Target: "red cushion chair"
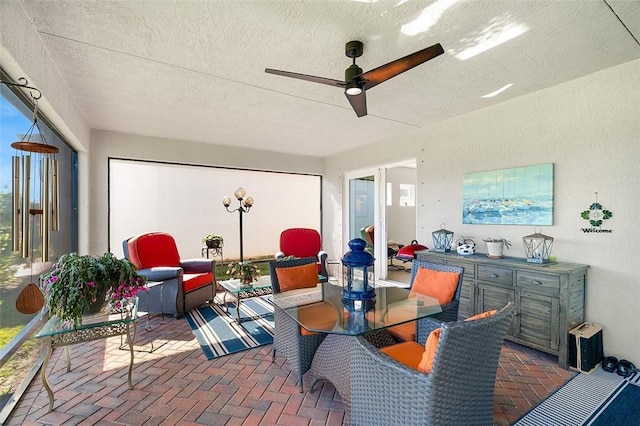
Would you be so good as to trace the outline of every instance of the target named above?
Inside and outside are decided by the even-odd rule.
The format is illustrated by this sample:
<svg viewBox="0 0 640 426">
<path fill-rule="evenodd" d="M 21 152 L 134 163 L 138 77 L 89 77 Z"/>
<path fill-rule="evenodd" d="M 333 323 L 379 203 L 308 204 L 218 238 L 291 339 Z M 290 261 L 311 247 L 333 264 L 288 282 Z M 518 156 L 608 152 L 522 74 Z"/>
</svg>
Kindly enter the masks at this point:
<svg viewBox="0 0 640 426">
<path fill-rule="evenodd" d="M 327 253 L 322 250 L 322 242 L 320 234 L 316 230 L 307 228 L 291 228 L 283 231 L 280 236 L 280 241 L 279 245 L 280 249 L 276 254 L 276 259 L 291 256 L 298 258 L 317 257 L 318 274 L 325 278 L 328 276 L 326 267 Z"/>
<path fill-rule="evenodd" d="M 163 283 L 150 288 L 148 294 L 141 294 L 139 301 L 139 311 L 171 314 L 177 317 L 182 316 L 187 311 L 214 299 L 215 291 L 214 263 L 213 259 L 181 259 L 174 239 L 170 234 L 159 232 L 142 234 L 128 239 L 123 242 L 125 255 L 138 269 L 138 273 L 145 276 L 148 281 Z"/>
</svg>

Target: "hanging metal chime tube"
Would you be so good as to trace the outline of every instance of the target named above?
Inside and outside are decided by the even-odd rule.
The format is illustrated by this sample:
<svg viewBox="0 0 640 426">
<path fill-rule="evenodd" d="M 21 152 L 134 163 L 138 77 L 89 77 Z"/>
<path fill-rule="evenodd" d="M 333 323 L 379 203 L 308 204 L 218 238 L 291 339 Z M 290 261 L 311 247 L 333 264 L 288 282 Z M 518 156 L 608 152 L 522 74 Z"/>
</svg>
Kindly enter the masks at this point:
<svg viewBox="0 0 640 426">
<path fill-rule="evenodd" d="M 22 205 L 21 215 L 22 219 L 22 241 L 21 254 L 23 258 L 29 257 L 29 249 L 30 229 L 29 225 L 30 211 L 30 203 L 31 163 L 31 156 L 27 155 L 23 157 L 23 165 L 22 170 L 23 182 Z"/>
<path fill-rule="evenodd" d="M 51 231 L 59 231 L 59 183 L 58 178 L 59 174 L 58 161 L 57 159 L 52 159 L 52 169 L 53 173 L 52 180 L 52 188 L 51 192 L 52 198 L 51 205 Z"/>
<path fill-rule="evenodd" d="M 16 156 L 12 156 L 12 251 L 16 252 L 20 250 L 20 242 L 22 228 L 21 213 L 21 201 L 20 197 L 21 193 L 20 188 L 20 157 Z"/>
<path fill-rule="evenodd" d="M 47 262 L 49 258 L 48 254 L 49 252 L 50 228 L 51 215 L 50 204 L 50 184 L 51 160 L 48 156 L 41 160 L 42 167 L 41 168 L 41 189 L 40 193 L 41 197 L 41 207 L 42 211 L 41 218 L 42 254 L 42 261 Z"/>
</svg>

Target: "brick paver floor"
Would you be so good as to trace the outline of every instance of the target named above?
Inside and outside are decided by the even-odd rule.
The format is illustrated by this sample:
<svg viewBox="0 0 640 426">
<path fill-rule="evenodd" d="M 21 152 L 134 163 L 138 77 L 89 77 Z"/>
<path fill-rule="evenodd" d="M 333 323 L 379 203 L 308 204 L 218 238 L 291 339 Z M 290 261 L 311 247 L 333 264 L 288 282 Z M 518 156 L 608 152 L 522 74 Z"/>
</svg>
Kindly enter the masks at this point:
<svg viewBox="0 0 640 426">
<path fill-rule="evenodd" d="M 305 393 L 299 393 L 294 375 L 282 356 L 271 362 L 271 344 L 208 361 L 204 356 L 185 319 L 166 318 L 162 325 L 160 315 L 151 318 L 152 331 L 142 329 L 147 319 L 141 319 L 137 337 L 133 378 L 134 390 L 129 390 L 127 384 L 128 351 L 120 349 L 121 339 L 117 337 L 71 346 L 72 371 L 66 372 L 65 349 L 56 349 L 49 364 L 49 379 L 55 393 L 54 411 L 48 413 L 48 399 L 39 376 L 31 384 L 7 424 L 12 425 L 177 425 L 341 425 L 344 417 L 343 404 L 330 383 L 324 383 L 309 391 L 309 382 L 305 380 Z M 495 390 L 494 423 L 501 426 L 511 424 L 575 374 L 558 367 L 556 357 L 511 343 L 505 343 L 501 355 Z M 150 349 L 152 339 L 157 349 L 152 353 L 143 352 Z"/>
</svg>

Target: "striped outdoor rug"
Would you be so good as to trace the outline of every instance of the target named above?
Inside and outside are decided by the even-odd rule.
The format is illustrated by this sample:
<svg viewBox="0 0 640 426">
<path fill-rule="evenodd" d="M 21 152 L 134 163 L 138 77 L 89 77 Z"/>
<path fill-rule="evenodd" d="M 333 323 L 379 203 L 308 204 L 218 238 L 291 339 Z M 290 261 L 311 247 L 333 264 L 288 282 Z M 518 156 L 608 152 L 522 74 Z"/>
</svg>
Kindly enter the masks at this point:
<svg viewBox="0 0 640 426">
<path fill-rule="evenodd" d="M 236 307 L 235 302 L 227 302 L 228 314 L 222 306 L 216 303 L 191 310 L 185 314 L 185 318 L 192 329 L 195 336 L 208 360 L 229 354 L 272 343 L 273 339 L 273 303 L 270 295 L 242 300 L 240 306 L 241 326 L 236 323 Z"/>
<path fill-rule="evenodd" d="M 581 373 L 576 376 L 520 419 L 514 426 L 620 426 L 640 425 L 640 374 L 636 373 L 626 379 L 614 373 L 609 373 L 598 367 L 590 374 Z"/>
</svg>

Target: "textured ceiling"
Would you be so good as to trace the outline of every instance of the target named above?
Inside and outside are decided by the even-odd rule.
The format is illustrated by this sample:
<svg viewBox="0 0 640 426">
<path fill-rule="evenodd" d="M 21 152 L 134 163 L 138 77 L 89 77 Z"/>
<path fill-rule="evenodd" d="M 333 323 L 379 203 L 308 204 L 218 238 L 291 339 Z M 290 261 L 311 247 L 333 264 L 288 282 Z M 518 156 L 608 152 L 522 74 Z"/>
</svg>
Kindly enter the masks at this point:
<svg viewBox="0 0 640 426">
<path fill-rule="evenodd" d="M 326 156 L 511 99 L 605 69 L 640 57 L 640 2 L 625 0 L 539 1 L 461 1 L 449 0 L 427 1 L 310 1 L 100 0 L 20 0 L 54 61 L 70 93 L 91 128 L 201 142 L 317 156 Z M 362 40 L 365 52 L 356 62 L 366 71 L 438 42 L 444 47 L 446 53 L 367 91 L 368 115 L 358 119 L 339 88 L 264 73 L 266 67 L 342 80 L 351 60 L 344 55 L 344 44 L 350 40 Z M 492 97 L 482 97 L 509 85 L 504 91 Z"/>
</svg>

